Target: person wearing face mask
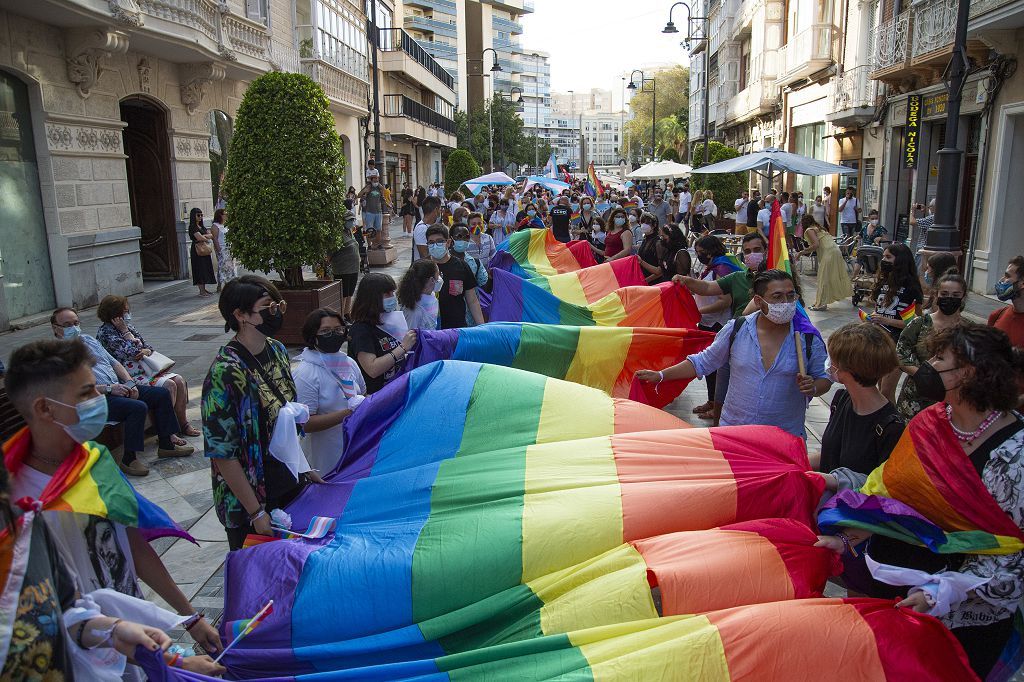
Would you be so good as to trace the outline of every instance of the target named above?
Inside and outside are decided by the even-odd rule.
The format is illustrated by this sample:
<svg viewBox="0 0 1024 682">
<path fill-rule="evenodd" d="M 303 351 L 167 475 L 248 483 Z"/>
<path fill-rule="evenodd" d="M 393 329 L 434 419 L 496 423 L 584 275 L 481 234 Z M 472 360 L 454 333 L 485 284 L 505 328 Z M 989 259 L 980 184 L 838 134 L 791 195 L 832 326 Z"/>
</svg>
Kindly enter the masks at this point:
<svg viewBox="0 0 1024 682">
<path fill-rule="evenodd" d="M 926 311 L 934 311 L 937 293 L 937 282 L 946 274 L 951 272 L 954 274 L 959 272 L 957 265 L 957 257 L 953 254 L 948 252 L 934 253 L 927 259 L 922 277 L 924 296 L 924 301 L 921 308 Z"/>
<path fill-rule="evenodd" d="M 879 272 L 870 296 L 875 300 L 874 312 L 865 316 L 866 321 L 881 325 L 897 341 L 910 318 L 920 313 L 923 300 L 923 293 L 912 254 L 906 245 L 895 243 L 888 246 L 883 253 L 883 258 L 879 263 Z M 881 381 L 880 390 L 895 405 L 895 391 L 900 375 L 899 370 L 894 370 Z"/>
<path fill-rule="evenodd" d="M 470 235 L 469 243 L 465 252 L 484 265 L 486 265 L 496 253 L 496 247 L 494 239 L 484 229 L 484 217 L 479 213 L 474 213 L 469 215 L 468 220 L 468 227 Z"/>
<path fill-rule="evenodd" d="M 588 196 L 584 196 L 580 203 L 580 213 L 579 217 L 572 221 L 580 239 L 588 239 L 594 229 L 595 221 L 599 218 L 594 209 L 594 200 Z"/>
<path fill-rule="evenodd" d="M 347 328 L 340 313 L 329 308 L 318 308 L 308 315 L 302 327 L 302 333 L 306 346 L 298 358 L 298 363 L 293 370 L 296 392 L 296 401 L 308 406 L 310 415 L 302 430 L 310 436 L 302 441 L 309 465 L 315 470 L 326 473 L 333 471 L 343 451 L 343 422 L 362 402 L 366 392 L 366 386 L 357 362 L 340 350 L 347 340 Z"/>
<path fill-rule="evenodd" d="M 644 212 L 641 218 L 640 229 L 641 241 L 637 250 L 637 255 L 646 280 L 648 284 L 656 284 L 662 280 L 661 260 L 659 254 L 659 245 L 660 239 L 658 231 L 658 219 L 654 214 Z"/>
<path fill-rule="evenodd" d="M 421 206 L 423 218 L 415 227 L 413 233 L 413 246 L 412 263 L 422 259 L 428 258 L 428 252 L 426 238 L 426 232 L 429 227 L 434 224 L 440 219 L 441 209 L 441 200 L 436 197 L 426 197 Z"/>
<path fill-rule="evenodd" d="M 416 329 L 410 329 L 400 308 L 393 278 L 381 273 L 372 273 L 364 277 L 357 290 L 353 308 L 354 321 L 349 330 L 348 354 L 356 359 L 364 379 L 367 396 L 380 390 L 400 373 L 407 357 L 415 348 L 417 337 Z"/>
<path fill-rule="evenodd" d="M 938 528 L 922 531 L 917 522 L 901 523 L 902 515 L 889 521 L 914 542 L 907 542 L 848 525 L 846 514 L 836 514 L 828 524 L 829 535 L 821 535 L 816 546 L 828 547 L 844 557 L 844 580 L 850 588 L 879 599 L 900 599 L 896 605 L 938 617 L 961 642 L 972 668 L 982 680 L 988 676 L 1014 632 L 1013 622 L 1024 586 L 1024 567 L 1018 547 L 1024 538 L 1024 419 L 1016 410 L 1019 378 L 1024 367 L 1024 356 L 999 329 L 964 322 L 933 334 L 928 344 L 931 357 L 914 376 L 920 396 L 936 402 L 911 419 L 904 434 L 883 467 L 873 471 L 859 491 L 842 492 L 851 505 L 900 502 Z M 900 586 L 873 580 L 862 559 L 865 553 L 880 564 L 923 572 L 929 576 Z M 977 579 L 963 597 L 948 598 L 940 588 L 946 570 Z M 934 552 L 948 539 L 956 539 L 956 553 Z M 825 474 L 828 491 L 842 490 L 842 481 Z M 993 547 L 992 535 L 1010 539 Z M 872 482 L 884 480 L 884 491 Z M 941 487 L 931 482 L 941 477 Z"/>
<path fill-rule="evenodd" d="M 439 293 L 439 329 L 460 328 L 467 326 L 467 318 L 476 325 L 483 324 L 484 320 L 477 293 L 478 277 L 469 263 L 463 258 L 465 246 L 460 247 L 464 250 L 453 257 L 454 242 L 447 229 L 439 225 L 435 225 L 428 230 L 427 236 L 431 260 L 437 265 L 444 283 Z M 468 230 L 463 228 L 456 234 L 461 242 L 468 243 Z M 486 274 L 486 268 L 480 266 L 481 270 Z"/>
<path fill-rule="evenodd" d="M 887 229 L 880 222 L 879 212 L 873 208 L 868 215 L 868 220 L 863 226 L 861 232 L 861 243 L 868 245 L 872 244 L 877 245 L 893 241 L 888 235 Z"/>
<path fill-rule="evenodd" d="M 423 329 L 432 330 L 437 329 L 439 309 L 438 295 L 443 284 L 438 267 L 431 259 L 416 261 L 404 274 L 398 288 L 397 298 L 409 329 Z"/>
<path fill-rule="evenodd" d="M 744 235 L 741 245 L 746 271 L 733 272 L 712 281 L 707 281 L 680 274 L 675 275 L 672 279 L 674 283 L 686 287 L 693 295 L 708 296 L 727 296 L 731 306 L 733 319 L 740 317 L 752 299 L 752 282 L 755 275 L 766 268 L 765 257 L 767 250 L 766 240 L 757 231 Z"/>
<path fill-rule="evenodd" d="M 604 257 L 605 261 L 617 260 L 632 255 L 633 235 L 627 225 L 627 215 L 625 209 L 615 208 L 610 212 L 608 220 L 608 230 L 605 236 L 603 253 L 591 242 L 591 249 Z"/>
<path fill-rule="evenodd" d="M 463 226 L 453 227 L 450 232 L 452 257 L 462 260 L 473 274 L 478 290 L 483 290 L 491 280 L 485 263 L 469 254 L 468 250 L 472 244 L 472 239 L 469 229 Z M 469 327 L 476 326 L 472 308 L 467 305 L 465 316 L 465 325 Z M 482 222 L 479 214 L 475 214 L 478 220 Z"/>
<path fill-rule="evenodd" d="M 384 213 L 391 213 L 391 208 L 385 199 L 384 190 L 379 178 L 379 174 L 367 174 L 367 183 L 358 195 L 362 209 L 363 231 L 369 234 L 381 235 Z"/>
<path fill-rule="evenodd" d="M 670 222 L 671 208 L 669 202 L 664 201 L 664 191 L 661 189 L 655 189 L 653 193 L 653 198 L 646 208 L 646 212 L 654 215 L 657 219 L 659 225 L 665 225 Z"/>
<path fill-rule="evenodd" d="M 627 208 L 627 216 L 628 226 L 632 234 L 632 254 L 636 255 L 644 236 L 641 227 L 640 221 L 642 214 L 642 210 L 635 208 Z"/>
<path fill-rule="evenodd" d="M 113 647 L 130 658 L 140 643 L 155 651 L 171 644 L 164 632 L 125 621 L 115 627 L 115 619 L 97 615 L 84 632 L 61 621 L 79 597 L 103 588 L 142 600 L 140 577 L 181 616 L 194 640 L 213 654 L 222 648 L 217 631 L 195 611 L 140 530 L 109 518 L 70 511 L 57 507 L 38 514 L 31 523 L 32 546 L 40 533 L 46 540 L 49 570 L 41 571 L 43 556 L 30 557 L 19 580 L 0 588 L 7 604 L 9 648 L 0 676 L 3 680 L 68 679 L 89 680 L 114 677 L 132 682 L 146 679 L 141 670 L 130 663 L 123 671 L 113 671 L 106 651 L 95 661 L 84 650 L 71 655 L 71 648 Z M 0 528 L 18 533 L 9 502 L 22 499 L 43 500 L 43 493 L 55 486 L 63 491 L 66 483 L 53 477 L 69 462 L 87 464 L 92 455 L 96 457 L 93 467 L 113 466 L 112 456 L 105 446 L 93 442 L 107 423 L 107 405 L 92 369 L 93 352 L 82 339 L 36 341 L 14 350 L 5 380 L 9 399 L 27 425 L 4 444 L 5 465 L 0 465 Z M 193 671 L 216 675 L 225 671 L 207 656 L 195 656 L 185 666 Z M 120 598 L 97 599 L 91 604 L 77 602 L 87 611 L 99 611 L 96 601 L 125 603 Z M 104 529 L 105 537 L 101 547 L 89 540 L 98 527 Z M 22 591 L 23 600 L 10 602 L 9 588 Z M 23 677 L 18 669 L 18 659 L 30 664 Z M 126 480 L 126 489 L 115 493 L 135 495 Z M 111 564 L 120 569 L 115 576 Z M 94 632 L 102 627 L 107 634 Z"/>
<path fill-rule="evenodd" d="M 529 229 L 545 229 L 546 227 L 538 209 L 537 205 L 533 203 L 529 203 L 517 217 L 517 221 L 516 230 Z"/>
<path fill-rule="evenodd" d="M 1010 304 L 991 313 L 988 318 L 987 324 L 1005 332 L 1009 337 L 1013 345 L 1018 348 L 1024 348 L 1024 296 L 1021 295 L 1024 290 L 1024 256 L 1016 256 L 1009 261 L 1002 277 L 995 285 L 995 292 L 999 300 Z"/>
<path fill-rule="evenodd" d="M 297 396 L 288 353 L 283 344 L 273 338 L 283 324 L 288 306 L 274 285 L 261 276 L 245 275 L 229 282 L 223 289 L 218 304 L 227 331 L 235 332 L 233 338 L 219 350 L 204 380 L 201 402 L 206 457 L 210 459 L 213 473 L 214 506 L 219 520 L 224 525 L 230 550 L 240 549 L 248 533 L 272 535 L 269 513 L 274 509 L 282 508 L 297 496 L 306 482 L 323 482 L 315 471 L 293 476 L 287 466 L 272 455 L 268 448 L 280 410 Z"/>
<path fill-rule="evenodd" d="M 562 195 L 558 200 L 555 206 L 551 208 L 550 212 L 551 230 L 556 240 L 563 243 L 568 243 L 571 239 L 569 227 L 573 211 L 571 207 L 569 197 Z"/>
<path fill-rule="evenodd" d="M 119 466 L 124 473 L 134 476 L 147 476 L 150 469 L 137 458 L 144 450 L 144 432 L 147 413 L 152 410 L 158 437 L 157 457 L 161 459 L 190 456 L 195 449 L 176 434 L 181 430 L 174 409 L 170 393 L 165 387 L 137 384 L 122 364 L 113 357 L 96 338 L 81 332 L 80 320 L 76 311 L 65 306 L 54 311 L 49 319 L 54 338 L 66 340 L 81 338 L 92 353 L 95 361 L 93 368 L 98 391 L 105 396 L 110 420 L 124 423 L 124 446 Z"/>
<path fill-rule="evenodd" d="M 738 271 L 738 267 L 726 257 L 726 252 L 722 241 L 710 234 L 698 239 L 694 246 L 697 259 L 702 268 L 698 279 L 703 282 L 710 283 Z M 697 328 L 718 333 L 731 318 L 731 297 L 726 295 L 708 296 L 697 294 L 693 297 L 702 317 Z M 708 400 L 692 410 L 702 419 L 715 420 L 717 372 L 711 372 L 705 378 L 708 396 Z"/>
<path fill-rule="evenodd" d="M 903 432 L 906 422 L 877 388 L 877 382 L 898 364 L 896 349 L 890 336 L 876 326 L 864 323 L 850 323 L 835 331 L 828 340 L 828 371 L 830 380 L 844 387 L 832 396 L 829 421 L 821 437 L 820 464 L 814 468 L 843 480 L 846 487 L 860 487 L 868 474 L 887 459 Z"/>
<path fill-rule="evenodd" d="M 514 231 L 515 221 L 515 210 L 509 206 L 514 206 L 514 201 L 504 197 L 499 200 L 497 211 L 493 211 L 488 220 L 488 226 L 487 233 L 491 238 L 493 244 L 500 244 Z"/>
<path fill-rule="evenodd" d="M 897 343 L 897 350 L 900 361 L 900 369 L 912 379 L 931 355 L 927 346 L 928 340 L 933 333 L 961 324 L 961 312 L 965 304 L 967 292 L 967 284 L 954 267 L 953 268 L 936 283 L 936 310 L 914 318 L 904 328 Z M 903 383 L 896 405 L 902 415 L 909 419 L 934 402 L 919 396 L 916 383 L 910 379 Z"/>
<path fill-rule="evenodd" d="M 846 265 L 841 252 L 833 237 L 818 224 L 811 215 L 805 215 L 801 219 L 802 237 L 809 246 L 796 254 L 797 258 L 813 253 L 817 255 L 818 271 L 818 283 L 814 305 L 810 310 L 826 311 L 829 304 L 850 298 L 852 294 L 852 286 L 846 270 Z"/>
<path fill-rule="evenodd" d="M 805 421 L 808 398 L 823 395 L 831 386 L 824 364 L 826 353 L 824 342 L 815 334 L 803 334 L 806 374 L 800 374 L 792 321 L 796 313 L 799 296 L 792 276 L 787 272 L 773 269 L 758 273 L 753 279 L 754 301 L 758 309 L 750 315 L 730 321 L 718 334 L 710 347 L 673 366 L 659 370 L 642 370 L 636 373 L 637 379 L 647 383 L 704 377 L 729 363 L 731 376 L 720 419 L 720 426 L 756 424 L 777 426 L 795 436 L 806 438 Z"/>
<path fill-rule="evenodd" d="M 689 274 L 692 268 L 692 262 L 687 246 L 686 239 L 678 224 L 670 223 L 660 229 L 659 255 L 663 282 L 670 282 L 674 276 L 680 274 Z"/>
</svg>

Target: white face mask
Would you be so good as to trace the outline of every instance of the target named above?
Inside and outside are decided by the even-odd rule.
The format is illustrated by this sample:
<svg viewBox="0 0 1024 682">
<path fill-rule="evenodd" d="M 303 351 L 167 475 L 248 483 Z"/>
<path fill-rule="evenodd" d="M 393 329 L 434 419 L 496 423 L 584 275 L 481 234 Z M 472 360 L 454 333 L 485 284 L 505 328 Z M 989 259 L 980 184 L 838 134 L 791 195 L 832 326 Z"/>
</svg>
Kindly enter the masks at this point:
<svg viewBox="0 0 1024 682">
<path fill-rule="evenodd" d="M 792 302 L 776 303 L 766 303 L 768 310 L 765 316 L 772 322 L 780 325 L 790 323 L 795 315 L 797 308 L 797 301 Z"/>
<path fill-rule="evenodd" d="M 628 218 L 630 224 L 634 224 L 638 221 L 635 215 L 629 215 Z"/>
</svg>

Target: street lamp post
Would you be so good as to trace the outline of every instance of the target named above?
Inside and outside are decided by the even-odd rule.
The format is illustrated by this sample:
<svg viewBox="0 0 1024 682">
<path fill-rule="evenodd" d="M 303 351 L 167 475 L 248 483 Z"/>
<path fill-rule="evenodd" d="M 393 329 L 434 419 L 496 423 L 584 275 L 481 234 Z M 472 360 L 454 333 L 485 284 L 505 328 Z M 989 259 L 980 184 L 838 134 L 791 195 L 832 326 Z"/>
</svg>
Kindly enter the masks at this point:
<svg viewBox="0 0 1024 682">
<path fill-rule="evenodd" d="M 688 48 L 691 41 L 707 41 L 707 29 L 708 21 L 707 17 L 693 16 L 689 5 L 684 2 L 675 2 L 670 8 L 668 21 L 662 31 L 666 34 L 680 33 L 672 20 L 672 14 L 676 6 L 681 6 L 686 9 L 687 17 L 687 31 L 685 40 L 682 44 Z M 709 100 L 708 79 L 709 63 L 708 45 L 705 44 L 704 69 L 703 135 L 704 141 L 703 161 L 706 166 L 709 159 Z M 699 36 L 694 34 L 693 25 L 695 21 L 700 23 L 701 28 Z M 691 147 L 691 164 L 693 160 Z"/>
<path fill-rule="evenodd" d="M 489 160 L 490 172 L 494 172 L 493 128 L 492 110 L 493 106 L 493 93 L 495 89 L 492 80 L 492 95 L 491 100 L 488 104 L 489 150 Z M 485 48 L 481 54 L 481 62 L 483 62 L 486 54 L 489 50 L 493 55 L 493 62 L 490 70 L 492 74 L 503 71 L 498 61 L 498 56 L 496 51 L 492 48 Z"/>
<path fill-rule="evenodd" d="M 535 146 L 535 173 L 539 173 L 539 133 L 540 129 L 539 114 L 540 88 L 539 78 L 540 70 L 540 65 L 539 60 L 540 56 L 537 52 L 530 54 L 534 61 L 535 73 Z"/>
<path fill-rule="evenodd" d="M 642 70 L 636 69 L 630 74 L 630 82 L 627 88 L 635 92 L 639 89 L 634 79 L 636 74 L 640 73 L 640 81 L 639 92 L 650 92 L 652 95 L 652 105 L 651 160 L 654 161 L 656 146 L 655 142 L 656 126 L 656 81 L 654 77 L 646 78 Z M 650 83 L 650 90 L 646 89 Z"/>
</svg>

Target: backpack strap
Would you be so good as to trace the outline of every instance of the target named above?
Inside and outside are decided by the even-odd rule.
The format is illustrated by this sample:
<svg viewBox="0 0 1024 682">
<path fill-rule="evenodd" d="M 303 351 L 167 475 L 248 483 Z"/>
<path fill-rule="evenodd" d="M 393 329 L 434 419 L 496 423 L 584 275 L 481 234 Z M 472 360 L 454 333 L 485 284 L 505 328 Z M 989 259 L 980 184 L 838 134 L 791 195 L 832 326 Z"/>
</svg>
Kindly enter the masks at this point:
<svg viewBox="0 0 1024 682">
<path fill-rule="evenodd" d="M 742 327 L 746 320 L 746 316 L 741 316 L 735 319 L 734 324 L 729 337 L 729 342 L 730 356 L 731 354 L 731 349 L 734 341 L 738 333 Z"/>
<path fill-rule="evenodd" d="M 897 412 L 889 415 L 888 417 L 875 425 L 875 445 L 876 455 L 879 461 L 883 460 L 883 455 L 887 457 L 891 453 L 884 453 L 881 451 L 883 438 L 893 425 L 898 425 L 901 431 L 905 427 L 907 422 L 903 416 Z"/>
</svg>

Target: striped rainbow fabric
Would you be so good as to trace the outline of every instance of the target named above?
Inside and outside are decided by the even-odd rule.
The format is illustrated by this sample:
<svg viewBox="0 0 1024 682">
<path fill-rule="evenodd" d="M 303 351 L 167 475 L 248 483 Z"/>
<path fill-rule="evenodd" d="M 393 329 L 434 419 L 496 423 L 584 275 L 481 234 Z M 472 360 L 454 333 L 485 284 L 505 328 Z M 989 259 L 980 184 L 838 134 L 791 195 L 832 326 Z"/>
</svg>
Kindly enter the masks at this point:
<svg viewBox="0 0 1024 682">
<path fill-rule="evenodd" d="M 556 275 L 540 276 L 529 279 L 530 282 L 551 293 L 561 300 L 571 304 L 584 306 L 598 301 L 617 290 L 626 287 L 647 285 L 638 256 L 629 257 L 584 268 L 575 271 Z"/>
<path fill-rule="evenodd" d="M 524 229 L 513 233 L 497 247 L 497 252 L 489 264 L 489 268 L 505 270 L 525 279 L 541 276 L 548 276 L 571 272 L 597 264 L 589 248 L 572 250 L 557 240 L 549 229 Z"/>
<path fill-rule="evenodd" d="M 614 397 L 627 398 L 662 408 L 677 397 L 690 381 L 666 381 L 656 388 L 636 381 L 634 374 L 641 369 L 671 366 L 709 346 L 716 336 L 711 332 L 683 329 L 604 327 L 582 327 L 520 323 L 489 323 L 479 327 L 419 332 L 417 352 L 412 356 L 412 369 L 440 360 L 460 360 L 512 367 L 593 387 Z"/>
<path fill-rule="evenodd" d="M 778 269 L 792 274 L 792 268 L 786 236 L 784 222 L 781 215 L 781 204 L 777 199 L 772 205 L 769 223 L 767 265 L 768 269 Z"/>
<path fill-rule="evenodd" d="M 504 367 L 448 361 L 422 367 L 398 378 L 368 400 L 346 425 L 346 451 L 326 485 L 309 487 L 287 510 L 297 522 L 328 509 L 340 520 L 332 541 L 281 541 L 230 554 L 227 561 L 225 620 L 243 619 L 273 598 L 276 612 L 224 659 L 234 677 L 314 680 L 318 672 L 332 679 L 549 679 L 562 676 L 590 679 L 756 679 L 817 680 L 839 668 L 848 679 L 972 679 L 961 651 L 939 621 L 877 601 L 815 599 L 835 565 L 833 556 L 814 547 L 810 523 L 824 484 L 808 467 L 803 441 L 771 427 L 680 429 L 678 420 L 656 409 L 610 398 L 592 389 Z M 662 603 L 660 618 L 652 582 Z M 674 615 L 690 608 L 701 615 Z M 754 565 L 760 580 L 748 579 Z"/>
<path fill-rule="evenodd" d="M 985 486 L 970 462 L 965 457 L 940 404 L 926 408 L 911 420 L 887 461 L 873 471 L 860 491 L 844 491 L 828 502 L 818 517 L 822 531 L 831 532 L 847 526 L 863 528 L 943 553 L 1008 554 L 1024 550 L 1024 533 L 1000 507 Z"/>
<path fill-rule="evenodd" d="M 685 288 L 668 283 L 651 286 L 637 286 L 618 289 L 602 298 L 586 305 L 577 305 L 564 301 L 538 285 L 501 270 L 492 270 L 493 287 L 488 319 L 492 321 L 517 322 L 579 326 L 658 327 L 695 329 L 700 316 L 692 296 Z"/>
</svg>

